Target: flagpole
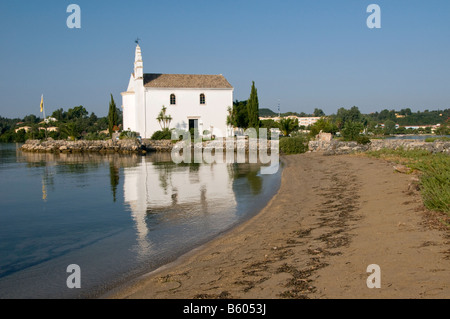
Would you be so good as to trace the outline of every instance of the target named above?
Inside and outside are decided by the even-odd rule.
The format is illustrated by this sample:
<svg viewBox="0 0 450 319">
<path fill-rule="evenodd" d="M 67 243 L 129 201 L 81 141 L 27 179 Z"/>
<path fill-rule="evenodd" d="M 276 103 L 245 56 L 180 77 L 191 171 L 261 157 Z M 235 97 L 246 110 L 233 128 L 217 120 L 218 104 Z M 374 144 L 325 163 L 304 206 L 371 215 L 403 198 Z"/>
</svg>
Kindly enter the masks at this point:
<svg viewBox="0 0 450 319">
<path fill-rule="evenodd" d="M 45 115 L 45 103 L 43 103 L 43 109 L 44 123 L 45 123 L 46 116 Z M 43 100 L 43 93 L 42 95 L 42 102 Z"/>
<path fill-rule="evenodd" d="M 47 139 L 47 124 L 45 120 L 46 120 L 45 111 L 45 105 L 43 97 L 43 93 L 41 97 L 42 105 L 42 109 L 44 120 L 44 125 L 45 135 L 45 139 Z"/>
</svg>

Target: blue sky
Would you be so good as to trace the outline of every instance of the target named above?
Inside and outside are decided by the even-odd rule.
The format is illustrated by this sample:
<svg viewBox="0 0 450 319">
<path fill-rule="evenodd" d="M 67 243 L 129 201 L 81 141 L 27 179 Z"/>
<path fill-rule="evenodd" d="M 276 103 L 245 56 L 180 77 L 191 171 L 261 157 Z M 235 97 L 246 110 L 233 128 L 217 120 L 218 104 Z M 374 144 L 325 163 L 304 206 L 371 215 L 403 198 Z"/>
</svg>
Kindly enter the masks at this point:
<svg viewBox="0 0 450 319">
<path fill-rule="evenodd" d="M 145 73 L 223 74 L 235 88 L 234 98 L 239 100 L 248 99 L 252 80 L 257 84 L 260 107 L 276 108 L 279 100 L 282 111 L 313 112 L 314 108 L 321 108 L 328 114 L 335 113 L 338 108 L 356 105 L 365 113 L 389 109 L 410 108 L 414 110 L 450 108 L 450 0 L 417 1 L 413 0 L 341 0 L 276 1 L 254 0 L 237 1 L 197 0 L 183 1 L 170 0 L 88 1 L 76 0 L 18 1 L 6 0 L 0 2 L 0 96 L 0 117 L 22 117 L 28 114 L 39 114 L 40 95 L 44 94 L 47 115 L 59 108 L 67 109 L 81 104 L 99 116 L 106 116 L 111 92 L 118 106 L 122 104 L 120 93 L 126 90 L 133 63 L 136 37 L 141 38 Z M 81 7 L 81 29 L 70 29 L 66 27 L 67 7 L 72 2 Z M 381 29 L 368 29 L 366 7 L 373 2 L 381 7 Z"/>
</svg>

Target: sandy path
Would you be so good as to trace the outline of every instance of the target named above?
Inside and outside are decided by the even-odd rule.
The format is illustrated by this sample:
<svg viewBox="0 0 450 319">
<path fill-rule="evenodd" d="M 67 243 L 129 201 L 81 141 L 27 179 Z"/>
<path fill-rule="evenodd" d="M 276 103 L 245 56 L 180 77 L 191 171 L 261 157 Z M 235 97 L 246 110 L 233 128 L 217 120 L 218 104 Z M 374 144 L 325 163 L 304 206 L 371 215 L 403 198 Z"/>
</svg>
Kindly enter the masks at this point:
<svg viewBox="0 0 450 319">
<path fill-rule="evenodd" d="M 112 298 L 349 298 L 450 298 L 450 267 L 448 231 L 429 229 L 424 222 L 424 213 L 419 194 L 407 190 L 412 176 L 393 172 L 392 165 L 379 160 L 353 156 L 323 156 L 319 154 L 304 154 L 285 157 L 286 166 L 284 170 L 280 191 L 260 214 L 221 237 L 181 258 L 177 262 L 146 276 L 108 296 Z M 370 274 L 365 271 L 369 264 L 378 264 L 381 269 L 381 289 L 368 289 L 366 282 Z"/>
</svg>

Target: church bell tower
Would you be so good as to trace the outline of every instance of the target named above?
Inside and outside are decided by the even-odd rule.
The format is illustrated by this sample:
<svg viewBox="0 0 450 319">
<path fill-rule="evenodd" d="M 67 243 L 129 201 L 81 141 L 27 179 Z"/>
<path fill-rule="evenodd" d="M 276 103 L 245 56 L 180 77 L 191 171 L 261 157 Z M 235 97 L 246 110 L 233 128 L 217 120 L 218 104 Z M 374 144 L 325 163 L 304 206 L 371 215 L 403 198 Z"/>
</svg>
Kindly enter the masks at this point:
<svg viewBox="0 0 450 319">
<path fill-rule="evenodd" d="M 141 48 L 140 48 L 139 44 L 137 44 L 135 54 L 134 73 L 136 81 L 138 79 L 143 79 L 143 64 Z"/>
</svg>

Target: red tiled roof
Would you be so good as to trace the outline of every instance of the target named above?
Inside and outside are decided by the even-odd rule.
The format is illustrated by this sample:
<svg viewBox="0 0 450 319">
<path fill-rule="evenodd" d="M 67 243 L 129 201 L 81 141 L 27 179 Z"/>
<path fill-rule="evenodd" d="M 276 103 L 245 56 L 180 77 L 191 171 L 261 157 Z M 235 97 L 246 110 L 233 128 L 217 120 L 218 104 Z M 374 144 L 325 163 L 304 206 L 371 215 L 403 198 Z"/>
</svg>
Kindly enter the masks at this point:
<svg viewBox="0 0 450 319">
<path fill-rule="evenodd" d="M 233 88 L 223 75 L 200 75 L 178 74 L 144 74 L 144 87 L 165 88 L 220 88 L 229 89 Z"/>
</svg>

